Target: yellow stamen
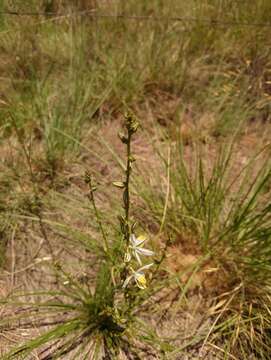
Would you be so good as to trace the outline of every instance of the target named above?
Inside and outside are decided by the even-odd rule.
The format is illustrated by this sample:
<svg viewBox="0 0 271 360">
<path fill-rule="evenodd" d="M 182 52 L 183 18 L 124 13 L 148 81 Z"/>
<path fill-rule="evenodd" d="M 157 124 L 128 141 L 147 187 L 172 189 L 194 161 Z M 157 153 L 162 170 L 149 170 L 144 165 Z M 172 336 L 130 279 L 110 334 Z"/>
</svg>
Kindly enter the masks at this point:
<svg viewBox="0 0 271 360">
<path fill-rule="evenodd" d="M 136 280 L 138 287 L 139 287 L 143 289 L 145 289 L 147 287 L 147 283 L 146 279 L 144 275 L 138 275 L 136 276 Z"/>
</svg>

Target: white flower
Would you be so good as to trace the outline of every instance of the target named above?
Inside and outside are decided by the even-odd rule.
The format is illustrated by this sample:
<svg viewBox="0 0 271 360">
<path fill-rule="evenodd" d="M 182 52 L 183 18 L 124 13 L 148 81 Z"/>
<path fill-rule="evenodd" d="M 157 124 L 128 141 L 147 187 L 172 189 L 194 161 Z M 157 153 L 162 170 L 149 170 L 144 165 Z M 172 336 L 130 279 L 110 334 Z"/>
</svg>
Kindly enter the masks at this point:
<svg viewBox="0 0 271 360">
<path fill-rule="evenodd" d="M 140 265 L 142 265 L 142 262 L 140 258 L 141 255 L 146 256 L 153 256 L 154 254 L 154 252 L 148 249 L 142 247 L 143 243 L 145 242 L 147 238 L 144 236 L 142 236 L 142 235 L 137 238 L 136 237 L 134 234 L 131 234 L 130 239 L 130 243 L 129 248 L 126 254 L 125 255 L 124 261 L 128 263 L 131 259 L 131 255 L 129 250 L 130 248 L 133 255 L 134 255 Z"/>
<path fill-rule="evenodd" d="M 127 287 L 127 286 L 132 279 L 134 279 L 136 283 L 136 284 L 140 289 L 144 289 L 147 287 L 147 283 L 145 275 L 143 271 L 148 269 L 154 264 L 152 263 L 142 267 L 136 271 L 134 271 L 131 267 L 132 274 L 126 278 L 126 279 L 123 284 L 123 288 Z"/>
</svg>

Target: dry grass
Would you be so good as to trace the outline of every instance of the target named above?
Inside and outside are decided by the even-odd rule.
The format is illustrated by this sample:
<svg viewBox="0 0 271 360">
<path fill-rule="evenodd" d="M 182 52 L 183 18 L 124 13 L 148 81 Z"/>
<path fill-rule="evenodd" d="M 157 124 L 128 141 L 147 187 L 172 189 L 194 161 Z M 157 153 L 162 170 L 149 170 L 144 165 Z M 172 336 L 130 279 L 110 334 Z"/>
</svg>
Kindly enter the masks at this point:
<svg viewBox="0 0 271 360">
<path fill-rule="evenodd" d="M 258 293 L 259 288 L 251 286 L 246 294 L 242 293 L 242 280 L 235 257 L 219 250 L 216 256 L 207 256 L 200 243 L 200 235 L 178 218 L 179 205 L 176 193 L 179 183 L 173 183 L 172 175 L 178 171 L 174 152 L 168 153 L 169 146 L 174 148 L 180 139 L 183 144 L 183 160 L 188 164 L 191 177 L 196 172 L 195 143 L 200 144 L 202 158 L 209 178 L 220 148 L 229 142 L 239 126 L 240 130 L 232 156 L 233 162 L 230 179 L 251 160 L 256 151 L 270 143 L 270 50 L 267 46 L 269 28 L 209 27 L 197 22 L 163 22 L 76 18 L 67 17 L 55 19 L 49 16 L 44 18 L 8 17 L 0 26 L 0 129 L 1 133 L 0 192 L 0 266 L 0 294 L 2 299 L 15 292 L 25 292 L 40 288 L 56 290 L 58 278 L 49 265 L 56 259 L 66 265 L 79 283 L 92 283 L 97 271 L 96 261 L 99 256 L 94 244 L 86 245 L 89 238 L 100 236 L 86 196 L 88 190 L 83 178 L 86 169 L 95 175 L 99 191 L 97 202 L 109 234 L 118 227 L 119 190 L 111 187 L 112 181 L 120 179 L 125 160 L 118 133 L 122 128 L 123 113 L 128 107 L 139 117 L 142 126 L 133 144 L 137 161 L 132 186 L 132 214 L 138 222 L 141 230 L 149 234 L 152 247 L 159 254 L 170 239 L 165 260 L 152 293 L 139 312 L 144 320 L 154 327 L 170 348 L 169 359 L 223 359 L 266 358 L 261 349 L 270 346 L 261 342 L 266 314 L 270 313 L 270 295 Z M 262 0 L 252 5 L 225 4 L 208 1 L 188 3 L 173 1 L 169 4 L 147 4 L 143 1 L 127 3 L 116 1 L 99 2 L 82 0 L 76 2 L 76 9 L 98 12 L 172 16 L 181 12 L 182 16 L 220 19 L 225 21 L 266 22 L 271 11 L 269 2 Z M 41 331 L 38 327 L 31 328 L 17 327 L 0 333 L 0 353 L 28 338 L 32 338 Z M 2 4 L 3 8 L 21 11 L 46 9 L 60 13 L 70 8 L 65 1 L 44 1 L 42 5 L 30 0 L 24 4 Z M 164 358 L 138 342 L 137 347 L 142 358 Z M 263 157 L 255 161 L 248 183 L 263 165 Z M 14 309 L 4 305 L 0 311 L 1 320 L 7 318 Z M 267 183 L 264 196 L 257 206 L 263 205 L 270 192 L 271 183 Z M 252 12 L 246 11 L 245 6 L 253 6 L 255 19 L 251 19 Z M 232 197 L 241 183 L 237 181 L 233 188 Z M 122 358 L 138 358 L 133 352 L 130 357 L 122 353 Z M 262 306 L 267 313 L 257 313 Z M 172 173 L 168 175 L 169 160 Z M 15 312 L 23 311 L 19 305 Z"/>
</svg>

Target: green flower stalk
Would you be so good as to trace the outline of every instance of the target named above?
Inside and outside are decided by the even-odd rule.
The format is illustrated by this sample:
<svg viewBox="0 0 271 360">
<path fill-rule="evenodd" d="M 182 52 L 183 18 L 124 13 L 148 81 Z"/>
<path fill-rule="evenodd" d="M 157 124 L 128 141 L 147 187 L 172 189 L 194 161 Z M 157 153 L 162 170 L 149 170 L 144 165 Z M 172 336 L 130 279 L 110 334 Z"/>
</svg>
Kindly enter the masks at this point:
<svg viewBox="0 0 271 360">
<path fill-rule="evenodd" d="M 145 237 L 140 237 L 136 238 L 134 234 L 135 223 L 131 223 L 130 214 L 130 181 L 132 170 L 132 164 L 135 160 L 132 154 L 131 147 L 132 138 L 139 126 L 139 124 L 135 118 L 131 114 L 127 114 L 125 117 L 126 134 L 120 133 L 119 136 L 122 142 L 126 145 L 127 149 L 126 157 L 127 156 L 125 175 L 126 175 L 125 181 L 122 182 L 118 181 L 113 183 L 116 187 L 123 189 L 123 205 L 125 212 L 124 216 L 119 217 L 125 245 L 124 256 L 124 268 L 121 275 L 121 279 L 123 280 L 123 288 L 126 288 L 133 278 L 135 283 L 140 289 L 146 289 L 146 279 L 142 270 L 147 269 L 154 264 L 146 265 L 142 267 L 142 263 L 140 256 L 153 256 L 154 254 L 152 251 L 144 248 L 142 246 L 146 239 Z M 131 267 L 130 263 L 132 259 L 132 254 L 141 267 L 139 270 L 135 270 Z"/>
<path fill-rule="evenodd" d="M 131 233 L 131 229 L 132 227 L 130 221 L 130 180 L 132 169 L 132 164 L 135 160 L 131 152 L 131 144 L 133 135 L 135 134 L 139 126 L 139 124 L 135 118 L 130 114 L 125 114 L 125 126 L 127 131 L 126 135 L 119 133 L 120 140 L 127 146 L 126 159 L 127 157 L 125 174 L 126 176 L 125 181 L 121 182 L 119 181 L 112 183 L 119 188 L 123 188 L 123 205 L 125 212 L 124 217 L 119 217 L 121 225 L 121 231 L 122 231 L 126 247 L 128 250 Z"/>
<path fill-rule="evenodd" d="M 129 241 L 131 233 L 130 218 L 130 178 L 132 170 L 132 164 L 135 160 L 131 152 L 131 143 L 133 135 L 135 134 L 138 128 L 139 124 L 131 114 L 125 114 L 126 121 L 127 137 L 120 136 L 122 141 L 127 145 L 127 152 L 126 175 L 126 179 L 124 183 L 123 201 L 124 205 L 125 213 L 125 225 L 126 229 L 125 234 L 124 233 L 127 247 L 129 246 Z"/>
</svg>

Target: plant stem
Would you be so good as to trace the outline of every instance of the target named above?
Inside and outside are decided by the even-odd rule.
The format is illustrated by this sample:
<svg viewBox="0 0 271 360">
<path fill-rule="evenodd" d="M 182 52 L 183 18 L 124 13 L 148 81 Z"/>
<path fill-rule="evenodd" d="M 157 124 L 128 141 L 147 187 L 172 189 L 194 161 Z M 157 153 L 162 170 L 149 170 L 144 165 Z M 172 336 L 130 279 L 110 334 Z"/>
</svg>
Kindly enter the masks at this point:
<svg viewBox="0 0 271 360">
<path fill-rule="evenodd" d="M 24 137 L 20 132 L 17 125 L 16 121 L 11 113 L 9 113 L 11 121 L 17 137 L 18 141 L 22 148 L 23 154 L 26 160 L 30 176 L 31 182 L 32 183 L 35 202 L 35 215 L 37 215 L 39 222 L 41 233 L 49 249 L 49 251 L 55 262 L 56 260 L 51 243 L 47 235 L 47 233 L 43 222 L 42 203 L 40 200 L 39 192 L 38 183 L 36 176 L 33 170 L 30 150 L 28 150 L 25 141 Z"/>
<path fill-rule="evenodd" d="M 126 235 L 125 233 L 127 245 L 129 244 L 130 232 L 130 226 L 129 222 L 130 218 L 130 191 L 129 186 L 131 170 L 131 138 L 132 134 L 128 130 L 127 147 L 127 158 L 126 173 L 126 177 L 124 195 L 125 216 L 126 224 Z"/>
<path fill-rule="evenodd" d="M 108 255 L 109 253 L 109 246 L 106 234 L 103 227 L 99 212 L 96 205 L 94 194 L 95 189 L 93 188 L 92 183 L 90 180 L 89 187 L 89 196 L 88 196 L 93 206 L 95 216 L 100 230 L 101 231 L 104 243 L 104 250 Z"/>
</svg>

